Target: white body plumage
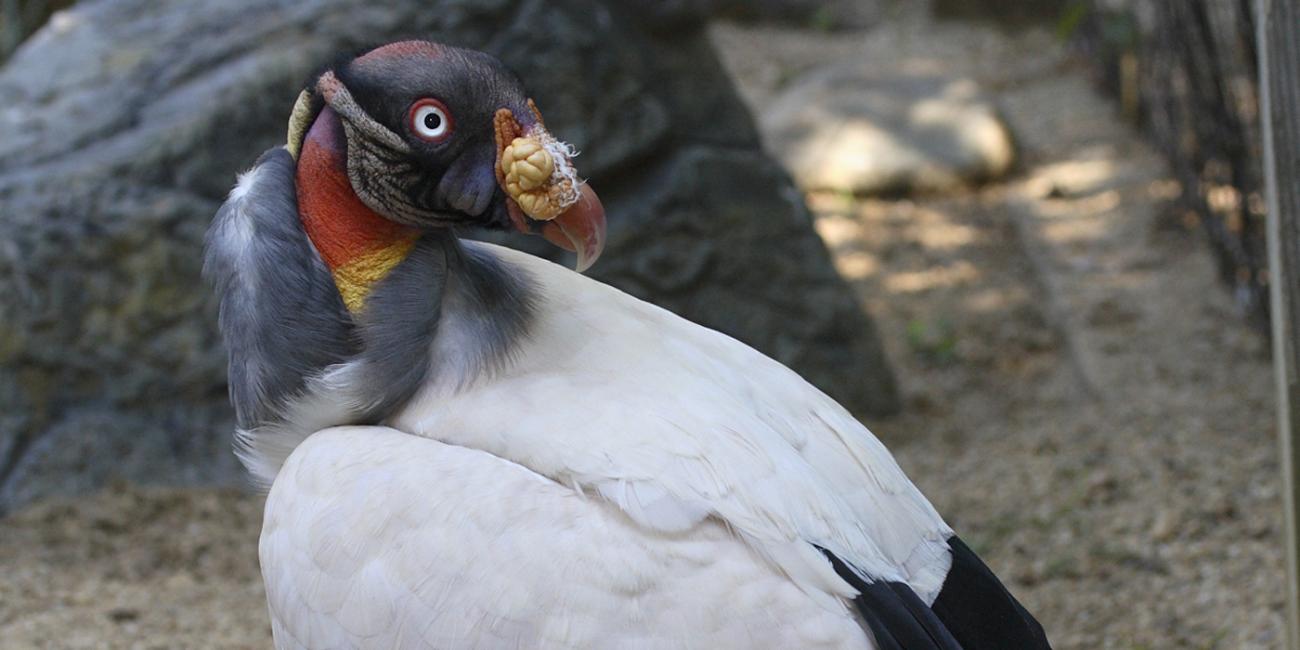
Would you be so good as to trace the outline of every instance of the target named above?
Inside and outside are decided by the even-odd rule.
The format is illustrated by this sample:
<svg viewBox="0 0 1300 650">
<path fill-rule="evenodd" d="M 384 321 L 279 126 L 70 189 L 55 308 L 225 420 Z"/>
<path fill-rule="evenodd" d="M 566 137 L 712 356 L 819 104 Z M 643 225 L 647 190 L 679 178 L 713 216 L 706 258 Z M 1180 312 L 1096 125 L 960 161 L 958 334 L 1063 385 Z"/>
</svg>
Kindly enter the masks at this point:
<svg viewBox="0 0 1300 650">
<path fill-rule="evenodd" d="M 928 604 L 935 600 L 948 570 L 950 530 L 871 433 L 838 405 L 789 370 L 737 341 L 538 258 L 486 244 L 468 244 L 494 255 L 530 281 L 538 299 L 534 324 L 498 368 L 478 372 L 472 315 L 458 310 L 454 280 L 431 352 L 438 361 L 432 379 L 383 427 L 344 427 L 317 432 L 299 444 L 290 428 L 259 433 L 285 438 L 263 448 L 293 450 L 282 470 L 275 454 L 249 459 L 271 488 L 260 553 L 279 647 L 493 648 L 498 647 L 873 648 L 849 601 L 858 593 L 835 573 L 818 546 L 849 562 L 871 581 L 883 579 L 907 584 Z M 319 413 L 330 391 L 319 391 L 294 410 Z M 346 384 L 346 367 L 333 370 L 334 382 Z"/>
</svg>

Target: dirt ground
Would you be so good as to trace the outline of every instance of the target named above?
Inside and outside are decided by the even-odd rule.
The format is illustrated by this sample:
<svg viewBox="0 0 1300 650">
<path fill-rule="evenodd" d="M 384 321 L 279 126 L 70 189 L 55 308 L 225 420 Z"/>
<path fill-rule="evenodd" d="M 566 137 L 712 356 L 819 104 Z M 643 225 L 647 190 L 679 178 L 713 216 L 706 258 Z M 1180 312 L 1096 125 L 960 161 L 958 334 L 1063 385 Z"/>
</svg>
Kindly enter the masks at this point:
<svg viewBox="0 0 1300 650">
<path fill-rule="evenodd" d="M 1040 619 L 1057 648 L 1281 648 L 1283 595 L 1280 517 L 1270 375 L 1262 339 L 1248 329 L 1215 274 L 1200 234 L 1166 209 L 1173 188 L 1159 159 L 1090 87 L 1085 74 L 1047 33 L 1011 35 L 991 29 L 902 17 L 885 30 L 832 34 L 786 29 L 719 26 L 714 37 L 755 112 L 787 82 L 812 68 L 855 57 L 905 72 L 935 72 L 974 79 L 995 96 L 1022 148 L 1020 168 L 1011 179 L 957 195 L 886 201 L 820 194 L 809 199 L 838 265 L 877 319 L 906 394 L 905 414 L 870 423 L 942 513 Z M 151 490 L 121 486 L 87 498 L 39 504 L 0 522 L 0 648 L 266 648 L 270 636 L 255 557 L 261 498 L 232 490 Z"/>
</svg>

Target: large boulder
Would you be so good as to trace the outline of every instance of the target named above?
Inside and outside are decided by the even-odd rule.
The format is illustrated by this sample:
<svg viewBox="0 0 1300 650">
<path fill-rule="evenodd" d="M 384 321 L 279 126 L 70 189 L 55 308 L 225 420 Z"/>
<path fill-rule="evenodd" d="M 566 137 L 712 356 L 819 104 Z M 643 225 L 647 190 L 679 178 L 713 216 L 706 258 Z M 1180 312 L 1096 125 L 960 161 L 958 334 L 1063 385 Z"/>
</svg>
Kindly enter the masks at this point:
<svg viewBox="0 0 1300 650">
<path fill-rule="evenodd" d="M 775 99 L 762 116 L 771 148 L 784 162 L 804 189 L 854 193 L 858 195 L 943 192 L 997 178 L 1009 172 L 1015 162 L 1015 148 L 1011 133 L 991 101 L 971 80 L 933 76 L 880 76 L 852 64 L 815 70 L 794 82 Z"/>
<path fill-rule="evenodd" d="M 308 73 L 337 52 L 413 35 L 492 51 L 521 73 L 554 130 L 582 150 L 582 169 L 600 190 L 611 217 L 610 246 L 593 274 L 687 317 L 734 335 L 784 361 L 859 412 L 883 415 L 898 408 L 894 382 L 868 318 L 833 269 L 801 199 L 782 169 L 760 151 L 755 129 L 709 46 L 694 12 L 654 8 L 636 14 L 614 2 L 519 0 L 408 0 L 379 4 L 355 0 L 264 1 L 90 0 L 57 15 L 0 69 L 0 74 L 0 281 L 0 510 L 42 495 L 89 489 L 115 477 L 148 482 L 233 483 L 241 475 L 228 449 L 232 417 L 225 398 L 224 352 L 215 333 L 213 301 L 199 277 L 201 237 L 238 171 L 265 149 L 283 141 L 287 113 Z"/>
<path fill-rule="evenodd" d="M 753 22 L 819 29 L 825 31 L 844 29 L 863 29 L 874 27 L 885 17 L 887 9 L 885 0 L 675 0 L 679 2 L 690 2 L 712 17 L 742 22 Z"/>
</svg>

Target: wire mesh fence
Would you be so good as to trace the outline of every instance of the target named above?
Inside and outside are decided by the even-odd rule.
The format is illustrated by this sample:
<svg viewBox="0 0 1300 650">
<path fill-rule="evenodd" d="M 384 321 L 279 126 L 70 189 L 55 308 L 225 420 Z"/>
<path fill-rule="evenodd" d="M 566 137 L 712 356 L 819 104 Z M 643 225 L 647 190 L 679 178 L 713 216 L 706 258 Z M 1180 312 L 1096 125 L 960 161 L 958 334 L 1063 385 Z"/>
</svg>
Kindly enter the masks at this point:
<svg viewBox="0 0 1300 650">
<path fill-rule="evenodd" d="M 1077 33 L 1087 56 L 1097 63 L 1104 85 L 1118 96 L 1127 113 L 1134 117 L 1165 155 L 1182 189 L 1174 209 L 1199 221 L 1215 253 L 1221 278 L 1231 286 L 1239 308 L 1258 326 L 1265 329 L 1268 321 L 1268 278 L 1259 136 L 1256 44 L 1252 0 L 1091 0 L 1076 5 Z"/>
</svg>

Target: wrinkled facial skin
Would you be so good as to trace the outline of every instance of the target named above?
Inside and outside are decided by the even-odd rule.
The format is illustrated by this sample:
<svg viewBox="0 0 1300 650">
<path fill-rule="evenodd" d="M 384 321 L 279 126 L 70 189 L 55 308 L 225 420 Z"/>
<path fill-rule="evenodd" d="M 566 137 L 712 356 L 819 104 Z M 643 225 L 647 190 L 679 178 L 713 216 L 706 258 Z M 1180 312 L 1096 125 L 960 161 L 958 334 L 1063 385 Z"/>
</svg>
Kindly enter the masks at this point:
<svg viewBox="0 0 1300 650">
<path fill-rule="evenodd" d="M 501 107 L 510 110 L 522 126 L 535 122 L 520 80 L 488 55 L 430 43 L 406 42 L 381 47 L 320 76 L 315 89 L 341 117 L 347 136 L 348 175 L 355 192 L 370 208 L 393 221 L 420 228 L 471 225 L 501 230 L 512 227 L 504 196 L 495 177 L 496 149 L 492 117 Z M 414 122 L 419 121 L 418 108 L 432 104 L 445 109 L 449 130 L 441 137 L 430 140 L 428 127 L 422 133 Z M 427 124 L 440 124 L 445 118 L 440 114 Z"/>
</svg>

